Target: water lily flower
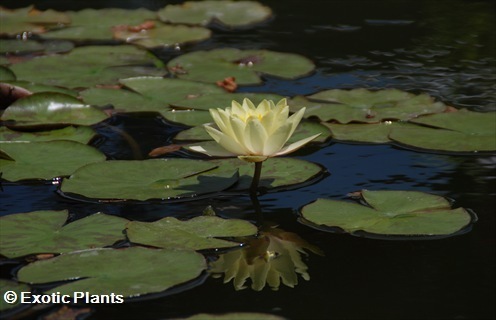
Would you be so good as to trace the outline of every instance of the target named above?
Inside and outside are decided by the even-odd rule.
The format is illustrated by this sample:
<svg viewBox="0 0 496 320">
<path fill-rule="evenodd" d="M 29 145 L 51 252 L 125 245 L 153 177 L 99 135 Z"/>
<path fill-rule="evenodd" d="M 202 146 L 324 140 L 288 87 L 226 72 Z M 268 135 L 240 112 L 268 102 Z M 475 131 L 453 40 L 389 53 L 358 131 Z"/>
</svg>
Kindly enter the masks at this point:
<svg viewBox="0 0 496 320">
<path fill-rule="evenodd" d="M 304 114 L 305 107 L 289 117 L 289 109 L 286 99 L 282 99 L 276 104 L 271 100 L 264 100 L 256 107 L 249 99 L 245 98 L 242 104 L 232 100 L 232 106 L 225 109 L 210 109 L 210 113 L 218 129 L 209 124 L 204 126 L 209 134 L 219 145 L 197 146 L 190 147 L 191 150 L 207 154 L 211 156 L 237 156 L 241 159 L 250 162 L 262 162 L 268 158 L 287 154 L 300 148 L 320 135 L 320 133 L 290 144 L 285 145 L 296 129 Z"/>
</svg>

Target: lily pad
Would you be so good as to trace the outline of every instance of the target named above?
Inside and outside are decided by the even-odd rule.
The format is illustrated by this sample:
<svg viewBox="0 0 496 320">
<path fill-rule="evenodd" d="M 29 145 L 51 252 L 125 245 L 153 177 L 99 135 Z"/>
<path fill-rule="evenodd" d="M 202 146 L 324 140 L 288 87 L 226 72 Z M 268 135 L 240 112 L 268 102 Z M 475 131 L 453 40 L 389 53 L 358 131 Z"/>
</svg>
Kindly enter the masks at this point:
<svg viewBox="0 0 496 320">
<path fill-rule="evenodd" d="M 402 144 L 423 149 L 458 152 L 496 151 L 496 112 L 481 113 L 464 110 L 460 111 L 431 115 L 412 120 L 413 123 L 425 125 L 431 127 L 417 126 L 412 126 L 395 128 L 390 135 L 391 139 Z"/>
<path fill-rule="evenodd" d="M 86 40 L 110 40 L 113 38 L 112 27 L 120 25 L 138 25 L 147 20 L 156 19 L 156 13 L 152 11 L 142 8 L 133 10 L 129 10 L 117 8 L 94 9 L 88 8 L 78 11 L 72 11 L 66 12 L 72 22 L 70 26 L 51 31 L 43 34 L 43 38 L 77 40 L 77 41 Z"/>
<path fill-rule="evenodd" d="M 8 80 L 3 82 L 15 87 L 24 89 L 32 93 L 49 92 L 54 92 L 72 96 L 76 98 L 78 94 L 76 91 L 65 88 L 60 87 L 41 84 L 34 83 L 29 81 L 14 81 L 16 80 L 10 81 Z"/>
<path fill-rule="evenodd" d="M 208 29 L 200 27 L 193 27 L 178 25 L 164 25 L 159 23 L 153 22 L 153 27 L 147 28 L 148 29 L 136 30 L 127 28 L 114 30 L 114 38 L 133 44 L 147 48 L 164 47 L 173 47 L 182 44 L 203 41 L 211 37 L 211 31 Z"/>
<path fill-rule="evenodd" d="M 33 142 L 29 142 L 25 143 L 21 142 L 14 143 L 4 142 L 0 142 L 0 172 L 3 173 L 2 178 L 8 181 L 17 181 L 27 179 L 51 179 L 57 177 L 69 175 L 78 168 L 86 164 L 105 160 L 106 156 L 96 149 L 92 147 L 77 142 L 60 140 L 61 141 Z"/>
<path fill-rule="evenodd" d="M 264 74 L 286 79 L 295 79 L 310 74 L 315 68 L 313 62 L 306 58 L 297 54 L 276 52 L 265 50 L 241 50 L 233 48 L 223 48 L 206 51 L 197 51 L 185 54 L 171 60 L 167 65 L 170 71 L 181 79 L 212 83 L 223 80 L 229 77 L 234 77 L 237 84 L 242 85 L 248 85 L 259 84 L 263 82 L 259 74 Z"/>
<path fill-rule="evenodd" d="M 228 168 L 204 161 L 185 159 L 153 159 L 141 161 L 123 161 L 119 160 L 90 164 L 79 169 L 68 179 L 64 179 L 61 188 L 62 192 L 76 194 L 89 198 L 98 199 L 107 199 L 140 200 L 159 199 L 166 200 L 170 199 L 189 198 L 219 192 L 229 187 L 238 180 L 238 175 L 235 167 Z"/>
<path fill-rule="evenodd" d="M 0 81 L 11 81 L 16 79 L 16 77 L 14 73 L 8 68 L 3 66 L 0 66 Z"/>
<path fill-rule="evenodd" d="M 162 63 L 155 57 L 149 53 L 134 46 L 126 45 L 119 46 L 88 46 L 76 48 L 67 54 L 59 55 L 42 56 L 27 61 L 21 62 L 11 66 L 12 71 L 16 74 L 18 80 L 26 80 L 38 83 L 74 88 L 79 87 L 90 87 L 98 84 L 103 85 L 116 84 L 119 79 L 135 76 L 145 75 L 154 76 L 163 75 L 165 72 L 160 67 Z"/>
<path fill-rule="evenodd" d="M 270 18 L 272 14 L 271 9 L 257 2 L 251 1 L 187 1 L 182 4 L 174 5 L 168 5 L 157 13 L 159 17 L 164 22 L 202 25 L 206 25 L 213 21 L 217 22 L 230 27 L 238 27 L 247 26 L 265 21 Z"/>
<path fill-rule="evenodd" d="M 377 123 L 386 120 L 408 120 L 417 117 L 421 115 L 444 112 L 448 107 L 440 102 L 436 102 L 433 98 L 426 94 L 415 95 L 407 92 L 395 89 L 387 89 L 376 91 L 361 89 L 343 90 L 337 89 L 325 90 L 307 97 L 295 97 L 289 103 L 292 111 L 296 111 L 303 107 L 306 107 L 305 117 L 310 117 L 314 116 L 323 121 L 334 121 L 344 124 L 352 122 L 373 123 Z"/>
<path fill-rule="evenodd" d="M 337 227 L 351 234 L 356 234 L 361 230 L 373 235 L 394 236 L 407 236 L 411 238 L 418 236 L 448 236 L 458 233 L 472 222 L 472 218 L 469 212 L 463 208 L 452 209 L 449 201 L 442 197 L 421 192 L 409 191 L 374 191 L 362 190 L 360 196 L 369 206 L 343 201 L 320 199 L 301 208 L 302 222 L 323 227 Z"/>
<path fill-rule="evenodd" d="M 0 16 L 2 23 L 2 27 L 0 31 L 0 35 L 8 35 L 12 36 L 20 34 L 24 32 L 37 33 L 44 33 L 48 28 L 58 27 L 64 24 L 69 24 L 71 21 L 68 15 L 62 12 L 51 10 L 40 11 L 34 8 L 34 6 L 30 6 L 28 7 L 11 10 L 1 7 L 0 8 Z"/>
<path fill-rule="evenodd" d="M 223 92 L 221 93 L 215 93 L 188 97 L 188 98 L 176 101 L 172 104 L 176 107 L 185 109 L 188 108 L 198 110 L 203 110 L 207 111 L 212 108 L 223 108 L 230 107 L 233 100 L 242 103 L 243 99 L 248 98 L 256 105 L 265 99 L 277 102 L 284 97 L 276 94 L 258 93 L 233 93 Z"/>
<path fill-rule="evenodd" d="M 24 127 L 46 125 L 92 125 L 104 120 L 108 117 L 106 113 L 89 105 L 86 105 L 74 97 L 59 93 L 43 92 L 30 95 L 16 101 L 5 110 L 1 118 L 3 121 L 15 121 L 15 127 Z"/>
<path fill-rule="evenodd" d="M 34 53 L 38 54 L 57 53 L 66 52 L 70 51 L 74 48 L 74 44 L 72 42 L 64 41 L 50 41 L 40 42 L 33 40 L 11 39 L 0 39 L 0 54 L 21 54 Z"/>
<path fill-rule="evenodd" d="M 218 239 L 220 237 L 237 237 L 255 235 L 257 232 L 257 227 L 247 221 L 235 219 L 224 219 L 212 216 L 199 216 L 186 221 L 181 221 L 173 217 L 167 217 L 152 223 L 146 222 L 132 221 L 128 223 L 126 231 L 130 241 L 134 243 L 162 248 L 177 248 L 197 250 L 227 248 L 241 245 L 240 243 Z"/>
<path fill-rule="evenodd" d="M 0 297 L 2 297 L 0 300 L 0 311 L 3 311 L 17 307 L 21 304 L 21 299 L 16 299 L 15 303 L 7 303 L 4 295 L 8 292 L 14 292 L 18 298 L 22 292 L 29 292 L 31 291 L 29 286 L 25 284 L 5 279 L 0 279 Z"/>
<path fill-rule="evenodd" d="M 293 187 L 309 181 L 317 177 L 322 174 L 324 169 L 318 165 L 307 161 L 291 158 L 270 158 L 263 162 L 261 178 L 259 185 L 260 187 L 269 189 L 283 189 Z M 245 161 L 240 160 L 237 158 L 223 159 L 209 161 L 218 164 L 223 167 L 234 168 L 238 168 L 240 177 L 237 184 L 228 191 L 239 191 L 249 189 L 252 179 L 254 171 L 254 165 Z"/>
<path fill-rule="evenodd" d="M 31 254 L 46 253 L 64 253 L 86 249 L 109 246 L 120 240 L 126 240 L 123 231 L 128 220 L 123 218 L 97 213 L 67 224 L 68 214 L 67 210 L 61 211 L 38 211 L 8 215 L 0 218 L 0 250 L 1 254 L 9 258 L 19 257 Z"/>
<path fill-rule="evenodd" d="M 160 292 L 197 278 L 206 267 L 206 263 L 203 256 L 192 250 L 162 249 L 151 249 L 139 247 L 133 247 L 122 249 L 95 249 L 63 254 L 54 258 L 34 262 L 20 269 L 17 276 L 20 281 L 36 284 L 67 280 L 76 280 L 56 287 L 46 293 L 58 292 L 72 296 L 76 292 L 87 292 L 91 295 L 122 295 L 126 297 L 136 297 L 146 294 Z M 86 302 L 83 298 L 75 302 Z"/>
<path fill-rule="evenodd" d="M 387 122 L 364 124 L 346 124 L 328 123 L 324 122 L 323 124 L 327 126 L 331 131 L 333 139 L 341 141 L 365 143 L 389 143 L 392 141 L 389 137 L 390 132 L 395 128 L 402 127 L 413 127 L 407 123 L 386 121 Z"/>
<path fill-rule="evenodd" d="M 97 133 L 90 127 L 76 127 L 70 126 L 62 129 L 46 131 L 30 132 L 17 131 L 11 130 L 5 127 L 0 127 L 0 143 L 5 141 L 12 142 L 38 142 L 42 141 L 65 140 L 69 140 L 87 144 Z"/>
<path fill-rule="evenodd" d="M 209 112 L 201 110 L 187 109 L 189 110 L 176 110 L 162 111 L 160 112 L 163 117 L 169 121 L 180 124 L 183 124 L 189 126 L 198 126 L 205 123 L 211 122 L 212 118 Z"/>
<path fill-rule="evenodd" d="M 116 112 L 148 112 L 169 110 L 168 104 L 157 99 L 153 99 L 132 91 L 124 89 L 94 88 L 90 88 L 80 92 L 80 95 L 84 102 L 93 105 L 103 106 L 111 104 Z"/>
</svg>

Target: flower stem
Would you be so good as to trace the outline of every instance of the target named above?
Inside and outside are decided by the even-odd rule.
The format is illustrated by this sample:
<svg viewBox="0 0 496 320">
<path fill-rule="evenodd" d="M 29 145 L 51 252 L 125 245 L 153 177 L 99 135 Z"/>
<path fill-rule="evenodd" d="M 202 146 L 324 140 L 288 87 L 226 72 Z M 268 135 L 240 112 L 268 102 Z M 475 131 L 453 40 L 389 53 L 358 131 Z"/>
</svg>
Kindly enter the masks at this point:
<svg viewBox="0 0 496 320">
<path fill-rule="evenodd" d="M 256 195 L 257 193 L 259 183 L 262 170 L 262 163 L 264 162 L 255 162 L 255 169 L 252 181 L 250 188 L 250 192 L 252 195 Z"/>
</svg>

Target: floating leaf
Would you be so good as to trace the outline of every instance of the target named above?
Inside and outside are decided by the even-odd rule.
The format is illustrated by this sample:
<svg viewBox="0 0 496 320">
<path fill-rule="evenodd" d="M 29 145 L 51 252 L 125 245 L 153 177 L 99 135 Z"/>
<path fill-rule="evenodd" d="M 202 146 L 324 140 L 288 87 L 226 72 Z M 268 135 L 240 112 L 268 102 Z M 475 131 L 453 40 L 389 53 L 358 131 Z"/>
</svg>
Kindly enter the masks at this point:
<svg viewBox="0 0 496 320">
<path fill-rule="evenodd" d="M 73 296 L 74 292 L 86 292 L 90 295 L 122 295 L 126 297 L 134 297 L 146 294 L 160 292 L 197 278 L 206 267 L 204 257 L 192 250 L 162 249 L 151 249 L 139 247 L 133 247 L 124 249 L 98 249 L 75 252 L 61 255 L 51 259 L 34 262 L 20 269 L 17 276 L 20 281 L 31 283 L 43 283 L 67 280 L 77 280 L 55 287 L 46 293 L 56 292 Z M 78 302 L 86 302 L 83 297 Z"/>
<path fill-rule="evenodd" d="M 40 42 L 32 40 L 14 39 L 0 39 L 0 54 L 21 54 L 34 53 L 38 54 L 59 53 L 71 51 L 74 47 L 74 44 L 72 42 L 64 41 L 50 41 Z"/>
<path fill-rule="evenodd" d="M 128 220 L 118 217 L 97 213 L 67 224 L 68 214 L 67 210 L 61 211 L 37 211 L 7 215 L 0 218 L 0 252 L 4 256 L 11 258 L 40 253 L 64 253 L 79 250 L 109 246 L 120 240 L 124 240 L 123 231 Z"/>
<path fill-rule="evenodd" d="M 59 55 L 42 56 L 27 61 L 21 62 L 11 66 L 12 71 L 16 74 L 18 80 L 27 80 L 42 84 L 55 85 L 72 88 L 81 87 L 90 87 L 99 84 L 113 84 L 117 83 L 118 79 L 134 76 L 147 75 L 163 75 L 165 71 L 151 66 L 152 63 L 159 67 L 162 63 L 149 53 L 133 46 L 125 45 L 119 46 L 88 46 L 76 48 L 67 54 Z"/>
<path fill-rule="evenodd" d="M 78 40 L 76 41 L 87 40 L 109 40 L 113 38 L 112 27 L 119 25 L 130 25 L 139 24 L 146 20 L 155 18 L 156 13 L 152 11 L 143 8 L 131 10 L 116 8 L 111 8 L 95 9 L 88 8 L 78 11 L 70 11 L 66 13 L 72 21 L 71 25 L 65 28 L 50 31 L 42 35 L 45 38 Z"/>
<path fill-rule="evenodd" d="M 0 8 L 0 16 L 2 23 L 2 27 L 0 31 L 0 35 L 7 35 L 14 36 L 24 32 L 39 33 L 45 32 L 47 28 L 59 26 L 63 24 L 69 24 L 71 20 L 65 13 L 52 10 L 41 11 L 37 10 L 32 6 L 11 10 L 1 7 Z"/>
<path fill-rule="evenodd" d="M 61 141 L 33 142 L 24 143 L 20 142 L 16 143 L 0 142 L 0 172 L 3 173 L 2 178 L 8 181 L 17 181 L 27 179 L 51 179 L 55 177 L 65 176 L 69 175 L 78 168 L 86 164 L 105 160 L 106 156 L 96 149 L 92 147 L 77 142 L 60 140 Z"/>
<path fill-rule="evenodd" d="M 237 101 L 241 103 L 246 98 L 250 99 L 257 106 L 263 99 L 276 101 L 274 102 L 276 103 L 284 97 L 276 94 L 258 93 L 234 93 L 222 92 L 188 97 L 188 98 L 180 100 L 174 102 L 173 105 L 180 108 L 189 108 L 197 110 L 203 110 L 207 111 L 212 108 L 223 108 L 230 107 L 233 100 Z"/>
<path fill-rule="evenodd" d="M 8 68 L 3 66 L 0 66 L 0 81 L 11 81 L 16 79 L 16 77 L 14 73 Z"/>
<path fill-rule="evenodd" d="M 386 122 L 367 124 L 347 124 L 325 123 L 324 124 L 331 130 L 333 139 L 343 141 L 369 143 L 388 143 L 392 141 L 389 138 L 389 134 L 393 128 L 404 125 L 406 124 L 395 122 Z"/>
<path fill-rule="evenodd" d="M 206 25 L 213 21 L 219 22 L 230 27 L 239 27 L 246 26 L 261 22 L 269 19 L 272 13 L 270 8 L 253 1 L 187 1 L 182 4 L 174 5 L 168 5 L 157 13 L 159 17 L 164 22 L 191 24 Z"/>
<path fill-rule="evenodd" d="M 149 29 L 144 29 L 137 31 L 132 31 L 128 28 L 119 28 L 114 30 L 114 38 L 121 40 L 147 48 L 162 47 L 173 47 L 182 44 L 202 41 L 208 39 L 211 35 L 211 31 L 208 29 L 200 27 L 191 27 L 179 25 L 163 25 L 156 22 L 154 27 Z"/>
<path fill-rule="evenodd" d="M 169 110 L 168 104 L 162 101 L 143 96 L 141 94 L 133 92 L 129 90 L 121 89 L 95 88 L 90 88 L 80 92 L 80 95 L 84 102 L 93 105 L 103 106 L 108 105 L 112 105 L 116 112 L 148 112 Z"/>
<path fill-rule="evenodd" d="M 153 159 L 142 161 L 124 161 L 118 160 L 92 164 L 79 169 L 68 179 L 63 180 L 61 190 L 65 193 L 71 193 L 81 195 L 88 198 L 101 199 L 129 199 L 138 200 L 183 198 L 204 195 L 221 191 L 229 187 L 237 181 L 238 177 L 235 167 L 220 167 L 216 164 L 198 160 L 182 159 Z"/>
<path fill-rule="evenodd" d="M 395 141 L 405 145 L 412 146 L 418 148 L 443 151 L 458 152 L 496 151 L 496 112 L 481 113 L 464 110 L 460 111 L 431 115 L 412 120 L 413 123 L 431 126 L 436 128 L 431 128 L 420 126 L 408 126 L 396 128 L 391 132 L 390 138 Z"/>
<path fill-rule="evenodd" d="M 289 103 L 292 111 L 296 111 L 303 107 L 306 107 L 305 117 L 310 117 L 315 116 L 324 121 L 335 121 L 341 123 L 357 122 L 370 123 L 376 123 L 386 120 L 408 120 L 426 114 L 437 113 L 445 111 L 447 106 L 440 102 L 435 102 L 433 98 L 426 94 L 415 95 L 396 89 L 387 89 L 376 91 L 372 91 L 361 89 L 345 90 L 335 89 L 322 91 L 307 97 L 295 97 Z"/>
<path fill-rule="evenodd" d="M 259 186 L 267 189 L 294 187 L 315 178 L 323 172 L 323 168 L 311 162 L 292 158 L 270 158 L 264 161 L 262 171 L 261 178 Z M 221 167 L 236 168 L 239 170 L 239 180 L 235 187 L 229 190 L 245 190 L 249 188 L 252 180 L 254 167 L 252 163 L 248 163 L 237 158 L 225 159 L 213 160 L 209 162 L 220 164 Z"/>
<path fill-rule="evenodd" d="M 16 299 L 15 303 L 6 303 L 8 296 L 3 296 L 8 292 L 14 292 L 17 298 L 20 296 L 22 292 L 29 292 L 31 291 L 29 286 L 25 284 L 5 279 L 0 279 L 0 311 L 11 309 L 20 305 L 21 301 L 20 299 Z"/>
<path fill-rule="evenodd" d="M 76 91 L 65 88 L 54 86 L 39 84 L 27 81 L 17 81 L 5 81 L 5 85 L 6 84 L 20 88 L 24 89 L 32 93 L 47 92 L 52 92 L 60 93 L 72 96 L 76 98 L 78 94 Z"/>
<path fill-rule="evenodd" d="M 238 85 L 250 85 L 262 83 L 259 73 L 265 74 L 287 79 L 292 79 L 304 76 L 312 72 L 316 66 L 308 59 L 297 54 L 276 52 L 265 50 L 242 50 L 231 48 L 223 48 L 206 51 L 197 51 L 185 54 L 171 60 L 166 66 L 178 77 L 182 79 L 204 82 L 215 83 L 229 77 L 234 77 Z"/>
<path fill-rule="evenodd" d="M 198 126 L 202 124 L 211 122 L 212 118 L 209 112 L 200 110 L 187 109 L 189 110 L 176 110 L 162 111 L 160 112 L 163 117 L 169 121 L 176 123 L 183 124 L 189 126 Z"/>
<path fill-rule="evenodd" d="M 4 121 L 14 120 L 16 127 L 23 127 L 45 125 L 55 125 L 59 124 L 66 125 L 70 124 L 81 125 L 92 125 L 104 120 L 108 117 L 104 112 L 89 105 L 84 104 L 74 97 L 59 93 L 43 92 L 24 97 L 16 101 L 5 110 L 1 118 Z"/>
<path fill-rule="evenodd" d="M 369 206 L 343 201 L 320 199 L 302 208 L 301 213 L 305 223 L 309 222 L 315 225 L 329 227 L 337 227 L 349 233 L 354 234 L 358 231 L 364 231 L 368 233 L 379 235 L 426 236 L 447 236 L 458 232 L 469 225 L 472 219 L 470 214 L 463 208 L 452 209 L 449 201 L 442 197 L 421 192 L 409 191 L 371 191 L 363 190 L 360 195 Z"/>
<path fill-rule="evenodd" d="M 90 127 L 76 127 L 70 126 L 62 129 L 47 131 L 30 132 L 16 131 L 11 130 L 5 127 L 0 127 L 0 142 L 6 141 L 13 142 L 38 142 L 42 141 L 65 140 L 69 140 L 87 144 L 97 133 Z"/>
<path fill-rule="evenodd" d="M 235 219 L 223 219 L 218 217 L 208 216 L 199 216 L 186 221 L 181 221 L 173 217 L 167 217 L 152 223 L 135 221 L 129 222 L 126 230 L 128 237 L 131 242 L 149 246 L 164 248 L 177 248 L 198 250 L 223 248 L 239 246 L 238 242 L 216 239 L 220 237 L 237 237 L 253 235 L 257 233 L 257 227 L 247 221 Z"/>
</svg>

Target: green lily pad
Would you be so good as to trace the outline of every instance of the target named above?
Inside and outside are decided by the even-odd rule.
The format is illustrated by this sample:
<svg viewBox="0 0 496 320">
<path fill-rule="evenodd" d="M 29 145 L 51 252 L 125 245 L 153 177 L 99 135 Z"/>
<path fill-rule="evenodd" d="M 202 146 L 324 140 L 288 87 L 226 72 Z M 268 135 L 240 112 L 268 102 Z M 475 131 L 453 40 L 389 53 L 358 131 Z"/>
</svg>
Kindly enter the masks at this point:
<svg viewBox="0 0 496 320">
<path fill-rule="evenodd" d="M 16 79 L 16 77 L 14 73 L 8 68 L 3 66 L 0 66 L 0 81 L 12 81 Z"/>
<path fill-rule="evenodd" d="M 70 26 L 56 30 L 50 31 L 42 35 L 44 38 L 57 39 L 66 39 L 79 41 L 84 40 L 111 40 L 113 37 L 112 27 L 120 25 L 125 25 L 129 26 L 138 25 L 147 20 L 151 20 L 156 18 L 156 13 L 152 11 L 142 8 L 133 10 L 129 10 L 117 8 L 94 9 L 88 8 L 78 11 L 72 11 L 66 12 L 72 22 Z"/>
<path fill-rule="evenodd" d="M 200 110 L 187 109 L 189 110 L 176 110 L 162 111 L 160 112 L 163 117 L 169 121 L 176 123 L 194 127 L 194 126 L 198 126 L 205 123 L 211 122 L 212 118 L 209 112 Z"/>
<path fill-rule="evenodd" d="M 14 143 L 6 142 L 0 142 L 0 172 L 2 172 L 2 178 L 8 181 L 17 181 L 27 179 L 51 179 L 57 177 L 69 175 L 78 168 L 86 164 L 105 160 L 106 156 L 96 149 L 92 147 L 77 142 L 60 140 L 61 141 L 33 142 L 29 142 L 25 143 L 21 142 Z"/>
<path fill-rule="evenodd" d="M 307 161 L 291 158 L 270 158 L 263 162 L 261 178 L 259 185 L 260 187 L 269 189 L 284 189 L 292 187 L 305 183 L 323 173 L 323 168 L 316 164 Z M 240 177 L 237 184 L 228 191 L 242 191 L 249 189 L 252 179 L 254 171 L 254 165 L 245 161 L 240 160 L 237 158 L 213 160 L 209 161 L 218 164 L 223 167 L 234 168 L 238 168 Z"/>
<path fill-rule="evenodd" d="M 247 26 L 265 21 L 270 18 L 272 14 L 271 9 L 257 2 L 251 1 L 187 1 L 182 4 L 174 5 L 168 5 L 157 13 L 159 17 L 163 22 L 206 25 L 213 21 L 219 22 L 224 25 L 231 27 L 238 27 Z"/>
<path fill-rule="evenodd" d="M 440 102 L 435 102 L 433 98 L 426 94 L 415 95 L 407 92 L 395 89 L 387 89 L 376 91 L 372 91 L 361 89 L 343 90 L 337 89 L 327 90 L 305 97 L 295 97 L 289 103 L 292 111 L 297 111 L 302 107 L 306 107 L 305 117 L 310 117 L 314 116 L 323 121 L 334 121 L 344 124 L 352 122 L 373 123 L 377 123 L 386 120 L 408 120 L 417 117 L 421 115 L 444 112 L 448 107 Z"/>
<path fill-rule="evenodd" d="M 11 10 L 1 7 L 0 8 L 0 16 L 2 23 L 2 27 L 0 31 L 0 35 L 7 35 L 14 36 L 24 32 L 39 33 L 44 33 L 48 28 L 58 27 L 64 24 L 69 24 L 71 21 L 68 15 L 62 12 L 51 10 L 40 11 L 35 9 L 33 5 L 28 7 Z"/>
<path fill-rule="evenodd" d="M 389 121 L 387 122 L 364 124 L 350 124 L 324 123 L 331 131 L 333 139 L 343 141 L 349 142 L 372 143 L 390 143 L 389 135 L 392 129 L 404 126 L 408 126 L 409 124 Z"/>
<path fill-rule="evenodd" d="M 207 111 L 212 108 L 223 108 L 230 107 L 233 100 L 237 101 L 241 103 L 246 98 L 250 99 L 256 106 L 265 99 L 277 102 L 283 98 L 282 96 L 276 94 L 258 93 L 236 93 L 222 92 L 188 97 L 188 98 L 176 101 L 172 104 L 176 107 L 187 109 L 203 110 Z"/>
<path fill-rule="evenodd" d="M 84 102 L 93 105 L 103 106 L 108 105 L 112 105 L 116 112 L 148 112 L 169 110 L 168 104 L 157 99 L 153 99 L 132 91 L 123 89 L 95 88 L 90 88 L 80 92 L 80 96 Z"/>
<path fill-rule="evenodd" d="M 322 124 L 309 121 L 304 121 L 299 124 L 294 133 L 290 138 L 287 143 L 292 143 L 321 132 L 320 136 L 313 140 L 315 142 L 323 142 L 330 136 L 330 132 L 328 128 Z M 173 138 L 177 141 L 203 141 L 214 140 L 206 131 L 204 127 L 201 125 L 180 132 Z M 212 122 L 212 118 L 210 118 L 210 122 Z"/>
<path fill-rule="evenodd" d="M 284 320 L 285 318 L 274 315 L 269 314 L 257 313 L 236 313 L 212 314 L 207 314 L 201 313 L 203 314 L 198 314 L 185 318 L 181 319 L 188 320 Z"/>
<path fill-rule="evenodd" d="M 221 191 L 229 187 L 238 180 L 238 175 L 235 167 L 225 168 L 205 161 L 185 159 L 152 159 L 141 161 L 123 161 L 119 160 L 90 164 L 79 169 L 68 179 L 63 180 L 61 188 L 62 192 L 76 194 L 89 198 L 98 199 L 108 199 L 139 200 L 160 199 L 164 200 L 195 197 Z"/>
<path fill-rule="evenodd" d="M 126 223 L 130 221 L 123 218 L 97 213 L 67 224 L 68 214 L 67 210 L 61 211 L 38 211 L 14 214 L 0 217 L 0 249 L 0 253 L 9 258 L 19 257 L 31 254 L 46 253 L 64 253 L 86 249 L 109 246 L 120 240 L 125 240 L 123 233 Z"/>
<path fill-rule="evenodd" d="M 404 145 L 411 146 L 417 148 L 453 152 L 463 152 L 496 151 L 496 112 L 481 113 L 465 110 L 461 110 L 457 112 L 453 112 L 431 115 L 412 120 L 413 123 L 425 125 L 433 127 L 433 128 L 421 126 L 408 126 L 396 128 L 390 134 L 391 139 Z"/>
<path fill-rule="evenodd" d="M 14 120 L 16 127 L 24 127 L 46 125 L 92 125 L 104 120 L 108 117 L 106 113 L 89 105 L 86 105 L 74 97 L 59 93 L 43 92 L 30 95 L 16 101 L 7 108 L 2 115 L 1 119 L 5 121 Z"/>
<path fill-rule="evenodd" d="M 123 30 L 118 30 L 114 31 L 114 38 L 133 44 L 147 48 L 164 47 L 172 47 L 183 44 L 202 41 L 211 37 L 211 30 L 201 27 L 192 27 L 180 25 L 165 25 L 155 22 L 153 28 L 145 29 L 137 31 L 131 31 L 127 28 Z"/>
<path fill-rule="evenodd" d="M 212 216 L 199 216 L 186 221 L 181 221 L 173 217 L 167 217 L 152 223 L 146 222 L 132 221 L 128 223 L 126 231 L 130 241 L 134 243 L 162 248 L 177 248 L 197 250 L 227 248 L 241 245 L 240 243 L 218 239 L 220 237 L 235 237 L 248 236 L 256 234 L 258 230 L 256 226 L 244 220 L 232 219 L 224 219 Z"/>
<path fill-rule="evenodd" d="M 471 223 L 472 219 L 471 215 L 463 208 L 452 209 L 449 201 L 442 197 L 421 192 L 409 191 L 372 191 L 362 190 L 361 196 L 368 206 L 350 202 L 324 199 L 320 199 L 302 208 L 301 213 L 304 224 L 309 222 L 313 225 L 329 227 L 337 227 L 348 233 L 354 234 L 358 231 L 364 231 L 375 235 L 416 236 L 445 236 L 452 235 L 460 231 Z"/>
<path fill-rule="evenodd" d="M 44 56 L 39 57 L 12 65 L 11 69 L 16 75 L 18 80 L 26 80 L 38 83 L 74 88 L 79 87 L 90 87 L 98 84 L 103 85 L 116 84 L 119 79 L 135 76 L 145 75 L 154 76 L 162 75 L 166 72 L 160 68 L 162 63 L 155 57 L 149 53 L 134 46 L 126 45 L 119 46 L 88 46 L 76 48 L 67 54 Z"/>
<path fill-rule="evenodd" d="M 23 54 L 32 53 L 40 54 L 55 53 L 59 53 L 71 51 L 74 47 L 74 44 L 72 42 L 64 41 L 52 41 L 40 42 L 32 40 L 10 39 L 0 39 L 0 54 Z"/>
<path fill-rule="evenodd" d="M 16 80 L 11 81 L 7 80 L 3 82 L 16 87 L 21 88 L 26 90 L 32 93 L 49 92 L 54 92 L 72 96 L 77 98 L 78 94 L 76 91 L 65 88 L 60 87 L 41 84 L 35 83 L 28 81 L 14 81 Z"/>
<path fill-rule="evenodd" d="M 90 127 L 76 127 L 70 126 L 62 129 L 47 131 L 29 132 L 17 131 L 11 130 L 5 127 L 0 127 L 0 143 L 5 141 L 12 142 L 38 142 L 42 141 L 65 140 L 69 140 L 87 144 L 97 133 Z"/>
<path fill-rule="evenodd" d="M 29 292 L 31 291 L 29 286 L 25 284 L 5 279 L 0 279 L 0 311 L 3 311 L 17 307 L 21 305 L 21 299 L 16 299 L 15 303 L 7 303 L 5 298 L 9 297 L 4 295 L 8 292 L 14 292 L 17 298 L 20 296 L 22 292 Z"/>
<path fill-rule="evenodd" d="M 302 56 L 296 54 L 276 52 L 265 50 L 242 50 L 231 48 L 224 48 L 207 51 L 197 51 L 185 54 L 171 60 L 167 65 L 170 71 L 181 79 L 212 83 L 223 80 L 229 77 L 234 77 L 237 84 L 242 85 L 248 85 L 259 84 L 263 82 L 259 74 L 264 74 L 286 79 L 294 79 L 307 75 L 313 71 L 315 67 L 312 61 Z"/>
<path fill-rule="evenodd" d="M 87 292 L 91 295 L 122 295 L 126 297 L 136 297 L 146 294 L 160 292 L 197 278 L 206 267 L 206 263 L 204 257 L 192 250 L 162 249 L 151 249 L 139 247 L 133 247 L 122 249 L 98 249 L 75 252 L 61 255 L 51 259 L 37 261 L 26 266 L 19 270 L 17 276 L 20 281 L 36 284 L 67 280 L 77 280 L 55 287 L 45 293 L 58 292 L 72 296 L 76 292 Z M 86 302 L 83 298 L 75 302 Z"/>
</svg>

